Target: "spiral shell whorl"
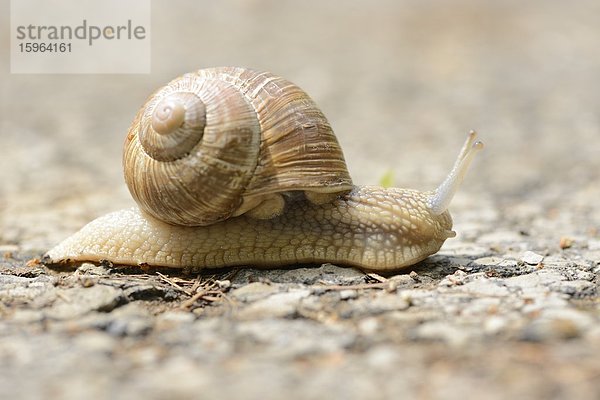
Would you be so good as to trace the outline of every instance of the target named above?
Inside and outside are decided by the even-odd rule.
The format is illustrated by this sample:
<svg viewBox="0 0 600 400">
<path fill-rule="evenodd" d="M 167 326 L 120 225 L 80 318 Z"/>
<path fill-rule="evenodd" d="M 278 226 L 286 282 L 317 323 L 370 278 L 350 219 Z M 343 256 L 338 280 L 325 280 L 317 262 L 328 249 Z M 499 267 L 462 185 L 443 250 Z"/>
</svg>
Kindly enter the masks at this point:
<svg viewBox="0 0 600 400">
<path fill-rule="evenodd" d="M 174 95 L 176 96 L 169 96 L 158 104 L 153 112 L 151 125 L 153 130 L 162 135 L 165 135 L 170 133 L 181 127 L 185 119 L 185 114 L 186 108 L 181 101 L 177 101 L 180 96 Z"/>
<path fill-rule="evenodd" d="M 206 111 L 204 103 L 196 94 L 189 92 L 173 92 L 148 105 L 146 114 L 142 120 L 142 128 L 140 132 L 140 142 L 144 149 L 152 158 L 162 161 L 172 161 L 187 155 L 202 138 L 206 124 Z"/>
<path fill-rule="evenodd" d="M 175 79 L 152 96 L 142 108 L 133 123 L 125 143 L 123 162 L 126 182 L 132 195 L 142 210 L 165 222 L 177 225 L 198 226 L 211 224 L 227 218 L 242 204 L 242 194 L 256 166 L 260 144 L 260 126 L 253 109 L 234 86 L 221 80 L 192 73 Z M 164 134 L 157 133 L 152 127 L 157 105 L 166 108 L 157 112 L 176 117 L 181 104 L 185 109 L 185 117 L 182 125 Z M 166 144 L 172 147 L 160 147 Z"/>
</svg>

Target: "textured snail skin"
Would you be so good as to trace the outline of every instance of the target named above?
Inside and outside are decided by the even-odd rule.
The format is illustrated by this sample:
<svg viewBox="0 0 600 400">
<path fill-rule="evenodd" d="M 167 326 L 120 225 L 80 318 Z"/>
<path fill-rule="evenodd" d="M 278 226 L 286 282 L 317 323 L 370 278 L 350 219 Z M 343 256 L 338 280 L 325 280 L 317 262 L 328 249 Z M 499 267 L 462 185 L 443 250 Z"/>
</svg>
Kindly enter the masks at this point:
<svg viewBox="0 0 600 400">
<path fill-rule="evenodd" d="M 115 264 L 160 266 L 196 270 L 226 266 L 244 266 L 275 267 L 292 264 L 328 262 L 359 267 L 365 270 L 382 271 L 397 270 L 418 262 L 438 251 L 446 239 L 456 236 L 452 229 L 452 220 L 447 209 L 465 175 L 474 156 L 484 145 L 476 140 L 476 133 L 471 130 L 449 174 L 436 190 L 428 192 L 405 189 L 357 186 L 329 202 L 319 204 L 308 200 L 303 192 L 288 193 L 283 214 L 271 219 L 258 219 L 243 215 L 210 225 L 193 227 L 167 224 L 135 208 L 110 213 L 91 222 L 47 253 L 42 260 L 45 264 L 66 264 L 84 261 L 98 262 L 106 260 Z"/>
<path fill-rule="evenodd" d="M 116 264 L 161 266 L 178 268 L 197 269 L 245 265 L 264 267 L 274 267 L 291 264 L 332 262 L 377 271 L 395 270 L 415 263 L 438 251 L 446 239 L 454 236 L 450 214 L 446 211 L 439 214 L 432 213 L 429 203 L 433 192 L 421 192 L 413 190 L 365 186 L 358 187 L 328 204 L 316 205 L 299 196 L 287 202 L 286 211 L 280 216 L 266 221 L 242 216 L 204 227 L 186 227 L 167 224 L 141 212 L 136 208 L 114 212 L 94 220 L 46 254 L 44 262 L 50 264 L 108 260 Z"/>
</svg>

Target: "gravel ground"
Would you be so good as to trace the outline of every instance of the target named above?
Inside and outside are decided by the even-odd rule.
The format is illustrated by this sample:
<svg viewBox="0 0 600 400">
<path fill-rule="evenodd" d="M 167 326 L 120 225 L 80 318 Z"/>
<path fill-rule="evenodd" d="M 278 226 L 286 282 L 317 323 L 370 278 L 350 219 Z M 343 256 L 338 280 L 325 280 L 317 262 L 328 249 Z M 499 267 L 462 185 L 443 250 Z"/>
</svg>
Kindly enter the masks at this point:
<svg viewBox="0 0 600 400">
<path fill-rule="evenodd" d="M 483 2 L 460 0 L 451 4 L 434 0 L 298 2 L 242 0 L 231 2 L 153 2 L 152 75 L 9 75 L 7 57 L 1 57 L 0 169 L 0 398 L 264 398 L 421 398 L 425 399 L 600 398 L 600 123 L 598 81 L 600 66 L 600 6 L 594 1 Z M 145 97 L 157 87 L 183 72 L 213 65 L 241 65 L 270 70 L 299 84 L 318 102 L 337 133 L 356 184 L 374 184 L 390 172 L 396 186 L 431 189 L 444 177 L 469 129 L 477 129 L 486 145 L 451 208 L 458 237 L 448 241 L 438 254 L 401 273 L 384 277 L 330 264 L 264 271 L 249 269 L 220 270 L 203 276 L 82 264 L 76 270 L 52 271 L 34 260 L 95 216 L 133 204 L 121 177 L 120 152 L 125 130 Z M 2 29 L 0 44 L 7 56 L 8 32 Z M 7 3 L 2 3 L 2 26 L 8 26 Z"/>
</svg>

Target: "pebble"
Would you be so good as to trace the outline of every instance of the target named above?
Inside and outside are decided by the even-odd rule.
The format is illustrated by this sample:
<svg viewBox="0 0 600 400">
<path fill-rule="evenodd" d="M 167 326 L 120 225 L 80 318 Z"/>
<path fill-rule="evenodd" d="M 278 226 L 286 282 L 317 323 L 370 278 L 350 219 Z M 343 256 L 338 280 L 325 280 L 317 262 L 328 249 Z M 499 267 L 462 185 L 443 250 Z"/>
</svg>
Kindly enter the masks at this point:
<svg viewBox="0 0 600 400">
<path fill-rule="evenodd" d="M 78 268 L 77 268 L 76 272 L 80 274 L 102 276 L 107 275 L 110 273 L 109 269 L 102 265 L 98 265 L 90 263 L 84 263 Z"/>
<path fill-rule="evenodd" d="M 498 267 L 508 268 L 517 267 L 518 264 L 516 260 L 511 259 L 507 258 L 493 256 L 491 257 L 484 257 L 476 259 L 471 263 L 475 266 L 480 267 L 487 267 L 500 268 Z"/>
<path fill-rule="evenodd" d="M 600 240 L 596 239 L 589 239 L 588 242 L 588 249 L 593 251 L 600 250 Z"/>
<path fill-rule="evenodd" d="M 158 285 L 148 284 L 138 284 L 124 289 L 124 294 L 128 299 L 133 300 L 148 300 L 161 299 L 165 301 L 173 301 L 179 298 L 179 294 L 173 288 Z"/>
<path fill-rule="evenodd" d="M 45 316 L 44 312 L 40 310 L 20 309 L 14 312 L 11 316 L 11 320 L 16 323 L 23 323 L 30 324 L 35 322 L 39 322 L 44 320 Z"/>
<path fill-rule="evenodd" d="M 253 282 L 231 291 L 230 295 L 235 298 L 241 301 L 246 302 L 255 301 L 259 299 L 264 298 L 280 291 L 280 285 L 274 284 L 269 284 L 261 282 Z"/>
<path fill-rule="evenodd" d="M 31 303 L 40 306 L 50 304 L 55 301 L 57 290 L 55 286 L 56 279 L 43 275 L 33 278 L 20 277 L 11 275 L 0 275 L 0 301 L 5 304 L 18 303 Z"/>
<path fill-rule="evenodd" d="M 157 316 L 157 323 L 168 325 L 175 325 L 189 323 L 193 322 L 195 320 L 195 316 L 189 312 L 179 311 L 167 311 Z"/>
<path fill-rule="evenodd" d="M 580 331 L 575 323 L 568 319 L 538 319 L 526 326 L 521 333 L 521 339 L 528 341 L 544 341 L 564 339 L 571 339 L 580 336 Z"/>
<path fill-rule="evenodd" d="M 587 339 L 600 345 L 600 325 L 596 324 L 586 331 L 585 334 L 586 339 Z"/>
<path fill-rule="evenodd" d="M 597 321 L 589 314 L 583 311 L 576 309 L 565 307 L 557 307 L 555 308 L 544 310 L 540 317 L 546 318 L 564 320 L 568 320 L 577 326 L 578 329 L 583 330 L 590 328 L 596 325 Z"/>
<path fill-rule="evenodd" d="M 478 279 L 476 279 L 463 285 L 460 289 L 461 291 L 477 296 L 481 296 L 504 297 L 509 295 L 509 291 L 507 287 L 503 284 L 501 280 L 491 279 L 481 277 Z"/>
<path fill-rule="evenodd" d="M 152 328 L 152 321 L 146 318 L 132 317 L 127 318 L 119 318 L 115 319 L 108 324 L 106 331 L 110 334 L 114 336 L 132 336 L 130 337 L 142 336 L 149 332 Z"/>
<path fill-rule="evenodd" d="M 526 251 L 521 258 L 521 262 L 522 261 L 527 264 L 533 265 L 537 265 L 541 263 L 545 257 L 541 255 L 530 251 Z"/>
<path fill-rule="evenodd" d="M 536 287 L 542 289 L 547 288 L 551 284 L 564 280 L 564 276 L 559 272 L 554 270 L 543 269 L 527 274 L 518 276 L 510 277 L 503 279 L 504 284 L 509 287 L 518 287 L 522 288 L 529 287 Z"/>
<path fill-rule="evenodd" d="M 354 316 L 354 317 L 379 314 L 408 309 L 410 307 L 410 303 L 404 294 L 393 294 L 385 292 L 381 292 L 374 297 L 360 297 L 353 301 L 351 309 L 346 310 L 346 312 L 344 316 L 348 318 Z"/>
<path fill-rule="evenodd" d="M 462 346 L 468 343 L 469 335 L 466 330 L 452 325 L 445 321 L 430 321 L 419 326 L 414 333 L 414 338 L 420 340 L 427 340 L 442 341 L 454 346 Z"/>
<path fill-rule="evenodd" d="M 245 319 L 268 318 L 283 318 L 292 316 L 297 312 L 297 308 L 301 300 L 307 297 L 311 294 L 311 291 L 307 289 L 301 290 L 292 290 L 288 292 L 273 294 L 267 297 L 252 303 L 238 312 L 238 317 Z"/>
<path fill-rule="evenodd" d="M 507 325 L 507 319 L 503 317 L 499 316 L 491 316 L 484 321 L 483 328 L 485 333 L 489 335 L 495 335 L 499 333 L 504 330 Z"/>
<path fill-rule="evenodd" d="M 394 346 L 384 345 L 380 345 L 375 347 L 368 351 L 366 355 L 366 362 L 370 368 L 374 368 L 378 370 L 384 370 L 395 367 L 394 366 L 401 358 L 402 360 L 402 356 Z"/>
<path fill-rule="evenodd" d="M 110 286 L 98 285 L 87 288 L 74 288 L 58 291 L 56 303 L 46 311 L 46 315 L 55 319 L 69 319 L 84 315 L 93 311 L 109 312 L 126 301 L 125 297 L 122 290 Z"/>
<path fill-rule="evenodd" d="M 329 353 L 346 349 L 355 343 L 357 336 L 354 330 L 337 325 L 330 325 L 318 323 L 310 320 L 269 318 L 256 321 L 239 321 L 235 327 L 236 335 L 247 345 L 258 347 L 268 343 L 270 356 L 280 359 L 284 357 L 293 358 L 310 355 Z M 262 353 L 263 357 L 269 357 L 268 353 Z"/>
<path fill-rule="evenodd" d="M 347 289 L 345 290 L 341 290 L 339 293 L 340 299 L 343 300 L 354 299 L 358 297 L 358 291 L 356 290 L 351 289 Z"/>
<path fill-rule="evenodd" d="M 149 312 L 139 303 L 129 303 L 108 314 L 110 318 L 105 330 L 112 335 L 117 336 L 130 336 L 134 337 L 139 336 L 143 336 L 150 332 L 153 327 L 154 321 L 150 316 Z"/>
<path fill-rule="evenodd" d="M 413 270 L 409 273 L 409 277 L 414 281 L 416 282 L 420 282 L 420 278 L 417 272 Z"/>
<path fill-rule="evenodd" d="M 502 304 L 502 296 L 478 296 L 470 300 L 468 304 L 464 305 L 460 308 L 461 315 L 467 317 L 484 317 L 488 315 L 497 313 Z"/>
<path fill-rule="evenodd" d="M 567 249 L 573 246 L 574 241 L 572 238 L 566 237 L 561 237 L 559 241 L 559 247 L 562 249 Z"/>
<path fill-rule="evenodd" d="M 380 324 L 378 319 L 374 317 L 369 317 L 362 319 L 358 324 L 358 329 L 361 334 L 369 336 L 374 335 L 380 327 Z"/>
<path fill-rule="evenodd" d="M 467 276 L 465 272 L 461 270 L 457 270 L 454 274 L 450 275 L 448 275 L 443 279 L 440 281 L 439 286 L 444 286 L 449 287 L 459 285 L 463 285 Z"/>
<path fill-rule="evenodd" d="M 595 283 L 585 280 L 575 280 L 573 281 L 559 281 L 554 284 L 550 285 L 551 290 L 566 294 L 574 298 L 580 298 L 596 296 L 597 294 L 597 286 Z"/>
<path fill-rule="evenodd" d="M 219 288 L 223 290 L 231 287 L 231 281 L 229 280 L 216 280 L 215 282 Z"/>
<path fill-rule="evenodd" d="M 102 353 L 108 355 L 114 351 L 116 343 L 113 337 L 103 332 L 95 331 L 90 331 L 82 333 L 74 338 L 74 346 L 85 348 L 87 350 L 96 353 Z"/>
</svg>

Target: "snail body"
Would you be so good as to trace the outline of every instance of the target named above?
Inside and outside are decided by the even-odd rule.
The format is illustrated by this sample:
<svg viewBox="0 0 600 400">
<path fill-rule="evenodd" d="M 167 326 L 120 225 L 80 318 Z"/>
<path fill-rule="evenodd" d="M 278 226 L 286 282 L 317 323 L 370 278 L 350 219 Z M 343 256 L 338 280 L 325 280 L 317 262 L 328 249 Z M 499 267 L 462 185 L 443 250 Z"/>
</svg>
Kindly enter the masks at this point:
<svg viewBox="0 0 600 400">
<path fill-rule="evenodd" d="M 124 159 L 125 179 L 139 207 L 108 214 L 93 221 L 47 253 L 43 261 L 50 264 L 108 260 L 116 264 L 158 266 L 195 269 L 235 266 L 275 267 L 289 264 L 330 262 L 377 271 L 395 270 L 415 263 L 438 251 L 446 239 L 454 236 L 448 205 L 463 178 L 474 155 L 482 146 L 471 131 L 450 174 L 435 191 L 425 192 L 408 189 L 354 186 L 347 171 L 341 149 L 326 119 L 310 98 L 298 87 L 274 75 L 238 68 L 215 68 L 184 75 L 154 93 L 135 118 L 125 141 Z"/>
</svg>

